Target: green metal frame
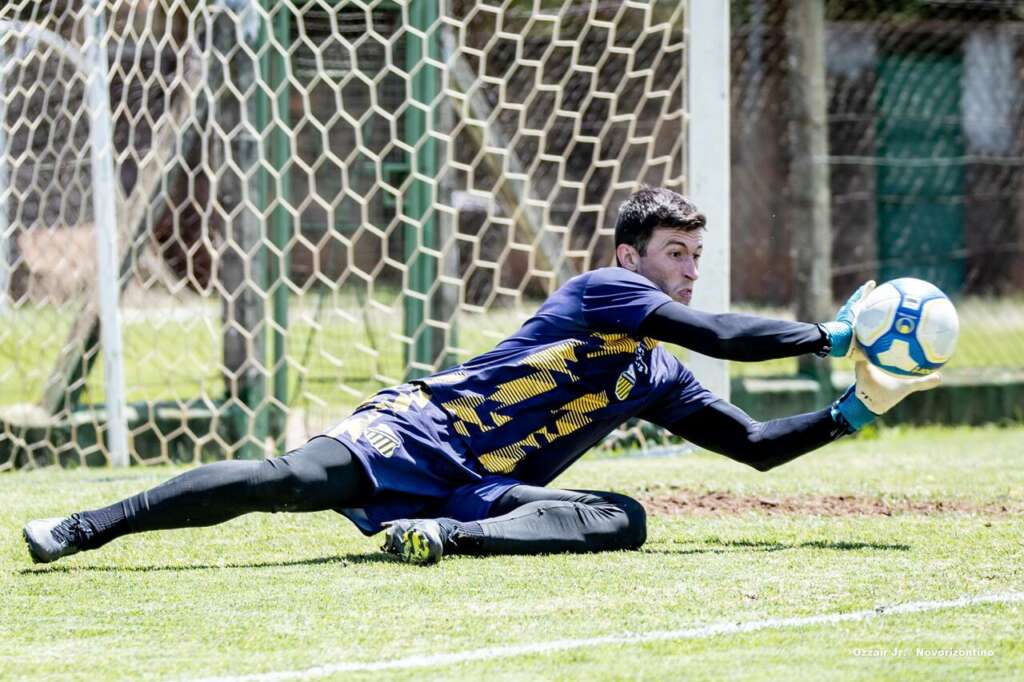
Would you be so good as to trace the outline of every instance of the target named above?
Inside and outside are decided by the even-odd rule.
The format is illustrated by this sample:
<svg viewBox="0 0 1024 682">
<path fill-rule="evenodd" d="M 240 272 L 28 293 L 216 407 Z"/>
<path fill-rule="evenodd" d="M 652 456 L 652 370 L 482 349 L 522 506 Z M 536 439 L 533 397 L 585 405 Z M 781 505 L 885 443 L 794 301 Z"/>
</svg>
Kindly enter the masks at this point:
<svg viewBox="0 0 1024 682">
<path fill-rule="evenodd" d="M 271 430 L 275 439 L 281 440 L 285 430 L 285 409 L 288 399 L 287 337 L 288 321 L 289 289 L 286 283 L 289 276 L 287 246 L 291 238 L 293 227 L 290 216 L 284 206 L 290 195 L 290 179 L 286 169 L 290 155 L 290 91 L 287 78 L 288 66 L 286 56 L 279 51 L 269 50 L 262 57 L 263 73 L 268 75 L 268 88 L 276 102 L 276 114 L 269 142 L 270 164 L 277 178 L 267 177 L 267 185 L 276 183 L 276 205 L 270 217 L 270 240 L 279 254 L 270 260 L 269 276 L 274 288 L 272 296 L 273 342 L 273 372 L 272 393 L 278 404 L 271 413 Z M 270 0 L 261 0 L 269 13 L 276 5 L 279 9 L 272 22 L 273 35 L 282 46 L 290 42 L 291 18 L 285 6 Z"/>
<path fill-rule="evenodd" d="M 438 37 L 429 33 L 439 18 L 438 0 L 411 0 L 408 11 L 411 31 L 406 32 L 406 71 L 412 75 L 412 104 L 407 111 L 404 141 L 413 149 L 410 169 L 414 176 L 403 199 L 402 211 L 406 221 L 403 234 L 405 260 L 409 268 L 406 287 L 422 297 L 406 295 L 404 301 L 404 334 L 413 341 L 406 353 L 407 379 L 418 378 L 429 373 L 424 367 L 411 367 L 413 363 L 431 366 L 436 360 L 435 331 L 424 324 L 431 316 L 430 290 L 437 278 L 438 263 L 436 257 L 429 255 L 424 249 L 438 250 L 439 241 L 437 216 L 432 210 L 432 185 L 416 176 L 435 178 L 438 171 L 438 146 L 436 140 L 430 137 L 427 113 L 440 93 L 439 72 L 425 64 L 427 57 L 440 61 L 441 49 Z"/>
<path fill-rule="evenodd" d="M 275 405 L 264 405 L 266 394 L 265 387 L 259 396 L 250 390 L 244 402 L 254 410 L 253 432 L 259 443 L 272 436 L 280 449 L 283 444 L 288 388 L 287 343 L 289 291 L 286 281 L 289 275 L 287 246 L 291 237 L 292 225 L 290 217 L 283 204 L 289 197 L 288 159 L 290 155 L 289 128 L 289 93 L 287 74 L 288 65 L 285 55 L 271 47 L 271 36 L 281 45 L 288 45 L 290 39 L 291 19 L 286 6 L 270 0 L 259 0 L 270 21 L 261 25 L 256 48 L 261 51 L 255 103 L 255 125 L 260 134 L 260 149 L 261 161 L 256 202 L 261 215 L 269 215 L 267 236 L 277 253 L 271 253 L 265 242 L 254 255 L 252 273 L 257 289 L 271 292 L 271 327 L 272 351 L 269 359 L 272 369 L 271 390 Z M 238 422 L 239 433 L 246 433 L 245 424 Z M 239 413 L 238 420 L 246 420 L 248 415 Z"/>
</svg>

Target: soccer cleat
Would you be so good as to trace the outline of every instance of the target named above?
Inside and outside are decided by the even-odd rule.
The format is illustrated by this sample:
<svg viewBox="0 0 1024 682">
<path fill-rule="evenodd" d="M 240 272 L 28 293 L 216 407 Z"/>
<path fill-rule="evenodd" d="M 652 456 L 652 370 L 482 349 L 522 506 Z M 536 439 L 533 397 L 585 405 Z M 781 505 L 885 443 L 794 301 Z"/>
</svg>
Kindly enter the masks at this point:
<svg viewBox="0 0 1024 682">
<path fill-rule="evenodd" d="M 432 564 L 440 561 L 443 555 L 444 547 L 443 533 L 441 527 L 436 521 L 429 519 L 402 519 L 385 524 L 385 538 L 381 550 L 386 553 L 398 555 L 405 562 L 422 565 Z"/>
<path fill-rule="evenodd" d="M 23 536 L 34 563 L 47 563 L 52 562 L 62 557 L 74 554 L 80 551 L 85 531 L 81 526 L 77 513 L 68 517 L 33 520 L 26 524 L 23 529 Z"/>
</svg>

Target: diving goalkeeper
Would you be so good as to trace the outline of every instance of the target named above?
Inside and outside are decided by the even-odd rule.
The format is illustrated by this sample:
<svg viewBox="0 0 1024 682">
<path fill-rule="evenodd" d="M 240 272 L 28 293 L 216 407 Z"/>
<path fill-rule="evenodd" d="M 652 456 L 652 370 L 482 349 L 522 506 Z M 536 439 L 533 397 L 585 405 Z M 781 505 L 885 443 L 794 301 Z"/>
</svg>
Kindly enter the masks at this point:
<svg viewBox="0 0 1024 682">
<path fill-rule="evenodd" d="M 108 507 L 28 523 L 22 531 L 34 562 L 49 562 L 80 551 L 96 549 L 122 535 L 154 530 L 218 524 L 245 513 L 336 510 L 369 535 L 385 530 L 383 550 L 412 563 L 434 563 L 444 555 L 576 552 L 634 549 L 646 542 L 645 510 L 635 499 L 611 492 L 561 490 L 545 486 L 622 422 L 638 416 L 705 448 L 765 471 L 856 431 L 911 393 L 937 385 L 937 375 L 908 380 L 890 379 L 862 360 L 855 365 L 856 383 L 832 404 L 815 412 L 760 422 L 703 388 L 684 365 L 658 342 L 675 343 L 705 355 L 737 361 L 758 361 L 808 354 L 846 358 L 857 351 L 852 331 L 859 303 L 875 284 L 861 286 L 832 321 L 817 324 L 776 320 L 751 315 L 703 313 L 688 307 L 699 272 L 705 217 L 685 198 L 666 189 L 643 188 L 621 205 L 615 228 L 617 266 L 598 269 L 573 278 L 553 294 L 520 329 L 489 352 L 432 376 L 376 393 L 333 428 L 286 455 L 258 461 L 222 461 L 198 467 Z"/>
</svg>

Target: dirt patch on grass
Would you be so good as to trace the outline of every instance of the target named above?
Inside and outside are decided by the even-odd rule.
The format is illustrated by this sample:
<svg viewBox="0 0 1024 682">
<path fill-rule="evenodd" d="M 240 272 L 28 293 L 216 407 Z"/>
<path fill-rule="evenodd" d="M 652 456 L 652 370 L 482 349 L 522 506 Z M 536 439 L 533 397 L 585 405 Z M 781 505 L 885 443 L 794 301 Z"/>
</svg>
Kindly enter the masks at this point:
<svg viewBox="0 0 1024 682">
<path fill-rule="evenodd" d="M 886 498 L 852 495 L 823 495 L 773 496 L 742 495 L 724 491 L 703 492 L 682 490 L 665 495 L 640 497 L 640 500 L 649 513 L 655 515 L 688 515 L 709 516 L 739 514 L 751 512 L 773 515 L 799 515 L 844 516 L 854 515 L 889 516 L 896 514 L 921 514 L 964 513 L 990 515 L 1011 515 L 1024 513 L 1024 502 L 1014 501 L 979 502 L 960 500 L 917 500 L 898 498 Z"/>
</svg>

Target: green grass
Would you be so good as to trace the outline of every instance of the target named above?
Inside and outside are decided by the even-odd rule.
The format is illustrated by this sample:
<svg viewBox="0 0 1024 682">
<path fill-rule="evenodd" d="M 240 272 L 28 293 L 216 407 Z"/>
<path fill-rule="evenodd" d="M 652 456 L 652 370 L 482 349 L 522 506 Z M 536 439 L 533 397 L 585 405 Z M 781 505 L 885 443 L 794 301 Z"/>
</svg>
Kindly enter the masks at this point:
<svg viewBox="0 0 1024 682">
<path fill-rule="evenodd" d="M 0 679 L 79 679 L 176 678 L 297 670 L 343 662 L 366 662 L 564 639 L 693 628 L 706 624 L 865 610 L 876 606 L 1024 589 L 1024 527 L 1018 515 L 957 513 L 868 516 L 735 515 L 651 517 L 648 541 L 641 551 L 580 556 L 450 558 L 430 569 L 396 564 L 374 551 L 379 538 L 365 539 L 334 513 L 246 516 L 215 528 L 179 530 L 122 538 L 100 551 L 71 557 L 51 566 L 32 566 L 24 551 L 18 529 L 27 519 L 101 505 L 159 482 L 175 469 L 21 471 L 0 478 L 0 593 Z M 1024 604 L 992 604 L 864 621 L 641 644 L 622 644 L 399 671 L 336 674 L 331 679 L 733 679 L 1013 679 L 1024 666 Z M 851 494 L 897 499 L 1024 503 L 1024 467 L 1019 466 L 1024 427 L 1000 429 L 885 429 L 873 438 L 848 439 L 764 475 L 708 453 L 672 458 L 585 458 L 557 484 L 658 496 L 679 488 L 771 496 Z M 916 655 L 914 649 L 992 649 L 992 657 L 939 658 Z M 854 649 L 908 649 L 904 657 L 856 657 Z"/>
</svg>

